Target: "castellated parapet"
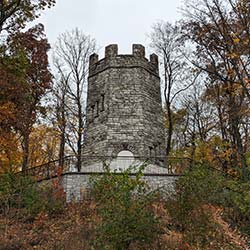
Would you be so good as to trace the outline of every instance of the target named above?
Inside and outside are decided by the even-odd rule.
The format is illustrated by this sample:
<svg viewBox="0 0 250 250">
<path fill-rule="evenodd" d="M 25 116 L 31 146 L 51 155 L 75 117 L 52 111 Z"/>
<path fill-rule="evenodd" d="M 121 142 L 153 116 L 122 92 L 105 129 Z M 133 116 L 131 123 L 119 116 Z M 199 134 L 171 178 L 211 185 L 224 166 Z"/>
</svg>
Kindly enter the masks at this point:
<svg viewBox="0 0 250 250">
<path fill-rule="evenodd" d="M 98 60 L 99 56 L 96 54 L 90 55 L 89 66 L 89 73 L 90 77 L 103 71 L 109 68 L 136 68 L 134 67 L 142 68 L 147 71 L 153 74 L 159 78 L 158 60 L 158 56 L 154 54 L 150 54 L 150 62 L 145 56 L 145 49 L 143 45 L 137 44 L 133 44 L 133 54 L 129 55 L 118 55 L 118 45 L 113 44 L 105 47 L 105 56 L 102 60 Z"/>
<path fill-rule="evenodd" d="M 143 157 L 164 156 L 165 148 L 163 114 L 162 109 L 160 87 L 160 81 L 158 65 L 158 57 L 154 54 L 150 55 L 150 59 L 145 58 L 145 48 L 139 44 L 134 44 L 132 54 L 128 55 L 122 55 L 118 54 L 118 46 L 114 44 L 105 47 L 105 57 L 99 61 L 98 55 L 94 54 L 90 57 L 87 99 L 86 122 L 86 140 L 83 155 L 111 156 L 115 157 L 120 151 L 125 150 L 131 151 L 135 157 Z"/>
</svg>

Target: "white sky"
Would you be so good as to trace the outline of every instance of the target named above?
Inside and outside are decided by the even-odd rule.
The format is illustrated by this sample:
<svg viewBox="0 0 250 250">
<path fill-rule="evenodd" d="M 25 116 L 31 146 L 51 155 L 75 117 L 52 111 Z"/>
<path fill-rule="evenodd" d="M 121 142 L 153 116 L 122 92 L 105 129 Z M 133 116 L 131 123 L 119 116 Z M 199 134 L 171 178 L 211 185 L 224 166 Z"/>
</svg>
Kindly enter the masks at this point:
<svg viewBox="0 0 250 250">
<path fill-rule="evenodd" d="M 162 20 L 173 22 L 181 17 L 178 8 L 181 6 L 182 0 L 57 0 L 56 6 L 49 10 L 46 10 L 42 16 L 38 21 L 43 23 L 45 26 L 47 36 L 52 46 L 59 34 L 77 27 L 87 34 L 96 39 L 97 43 L 101 48 L 101 58 L 103 55 L 103 47 L 112 43 L 117 43 L 119 46 L 119 53 L 123 54 L 125 53 L 130 54 L 132 45 L 134 43 L 140 43 L 146 46 L 149 42 L 147 35 L 151 30 L 153 23 Z"/>
</svg>

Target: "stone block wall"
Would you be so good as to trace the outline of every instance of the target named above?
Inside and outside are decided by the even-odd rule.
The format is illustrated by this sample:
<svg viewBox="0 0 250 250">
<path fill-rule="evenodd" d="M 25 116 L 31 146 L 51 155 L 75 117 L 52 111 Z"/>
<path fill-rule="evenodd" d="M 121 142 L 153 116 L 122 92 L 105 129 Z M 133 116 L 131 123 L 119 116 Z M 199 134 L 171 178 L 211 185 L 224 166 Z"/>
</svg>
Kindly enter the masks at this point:
<svg viewBox="0 0 250 250">
<path fill-rule="evenodd" d="M 108 45 L 105 50 L 105 58 L 99 60 L 98 55 L 94 54 L 90 58 L 88 86 L 86 120 L 87 118 L 86 141 L 82 155 L 116 156 L 121 150 L 129 150 L 136 156 L 164 156 L 165 142 L 163 116 L 161 100 L 159 70 L 158 69 L 158 59 L 156 55 L 152 54 L 149 61 L 145 56 L 145 49 L 142 45 L 134 44 L 132 55 L 122 55 L 118 54 L 118 45 Z M 84 165 L 82 170 L 84 171 Z"/>
<path fill-rule="evenodd" d="M 62 183 L 66 194 L 66 198 L 67 202 L 74 200 L 77 201 L 84 199 L 84 197 L 89 190 L 90 186 L 90 178 L 92 177 L 99 176 L 102 174 L 100 173 L 65 173 L 63 176 Z M 164 191 L 170 194 L 174 192 L 175 184 L 175 183 L 179 176 L 175 175 L 170 175 L 164 174 L 160 175 L 154 174 L 145 174 L 142 179 L 147 183 L 150 189 L 150 190 L 154 190 L 159 189 L 164 192 Z M 131 174 L 131 178 L 133 178 L 134 174 Z"/>
</svg>

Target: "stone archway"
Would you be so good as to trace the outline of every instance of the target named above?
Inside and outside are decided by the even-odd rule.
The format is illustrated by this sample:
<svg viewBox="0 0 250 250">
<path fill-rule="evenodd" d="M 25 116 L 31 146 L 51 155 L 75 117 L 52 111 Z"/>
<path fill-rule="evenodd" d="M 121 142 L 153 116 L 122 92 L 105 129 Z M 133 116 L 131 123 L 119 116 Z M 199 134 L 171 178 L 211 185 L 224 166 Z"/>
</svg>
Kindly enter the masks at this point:
<svg viewBox="0 0 250 250">
<path fill-rule="evenodd" d="M 114 157 L 118 155 L 120 152 L 127 151 L 131 152 L 133 155 L 136 154 L 136 150 L 137 151 L 133 144 L 125 142 L 121 142 L 121 143 L 114 144 L 113 147 L 114 149 L 112 153 L 112 157 L 113 155 Z"/>
<path fill-rule="evenodd" d="M 134 155 L 131 151 L 127 150 L 122 150 L 118 152 L 117 157 L 113 160 L 111 164 L 111 168 L 114 170 L 119 170 L 123 171 L 129 168 L 134 163 L 135 159 L 134 160 Z"/>
<path fill-rule="evenodd" d="M 133 158 L 134 160 L 134 156 L 132 152 L 128 150 L 124 150 L 120 151 L 117 155 L 118 159 L 120 157 L 124 157 Z"/>
</svg>

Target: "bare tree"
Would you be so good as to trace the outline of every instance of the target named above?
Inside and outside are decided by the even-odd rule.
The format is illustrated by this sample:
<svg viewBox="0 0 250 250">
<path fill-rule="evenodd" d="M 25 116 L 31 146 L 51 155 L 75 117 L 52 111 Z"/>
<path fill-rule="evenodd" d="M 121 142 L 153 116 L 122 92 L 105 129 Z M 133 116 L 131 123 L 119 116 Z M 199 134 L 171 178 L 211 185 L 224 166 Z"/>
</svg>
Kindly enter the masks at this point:
<svg viewBox="0 0 250 250">
<path fill-rule="evenodd" d="M 175 152 L 177 155 L 181 152 L 181 155 L 190 158 L 190 168 L 197 159 L 199 160 L 204 157 L 201 153 L 205 147 L 204 145 L 209 145 L 217 135 L 219 133 L 217 131 L 216 108 L 204 99 L 204 79 L 200 79 L 195 83 L 184 93 L 179 101 L 178 108 L 174 113 L 175 117 L 174 116 L 175 125 L 173 133 L 173 142 Z M 196 156 L 199 155 L 199 158 Z"/>
<path fill-rule="evenodd" d="M 53 94 L 55 98 L 54 101 L 54 117 L 56 120 L 56 124 L 59 130 L 59 142 L 60 140 L 59 153 L 58 157 L 59 159 L 59 164 L 60 166 L 64 166 L 65 151 L 66 137 L 67 119 L 66 121 L 67 113 L 66 115 L 67 105 L 67 90 L 69 82 L 69 78 L 70 74 L 64 74 L 64 73 L 60 64 L 59 60 L 54 59 L 54 64 L 58 71 L 58 78 L 55 79 L 55 86 L 53 90 Z"/>
<path fill-rule="evenodd" d="M 172 137 L 173 133 L 173 126 L 172 107 L 173 103 L 178 95 L 182 92 L 188 89 L 194 82 L 197 76 L 195 75 L 192 79 L 191 74 L 188 77 L 187 71 L 189 70 L 187 61 L 184 55 L 185 47 L 185 43 L 182 38 L 182 35 L 180 27 L 178 24 L 173 25 L 167 22 L 158 22 L 153 26 L 153 30 L 150 35 L 151 39 L 151 45 L 156 51 L 156 52 L 160 57 L 162 67 L 164 94 L 164 99 L 166 108 L 168 125 L 167 138 L 166 154 L 168 157 L 171 150 Z"/>
<path fill-rule="evenodd" d="M 70 32 L 66 32 L 60 35 L 56 43 L 54 57 L 55 67 L 57 68 L 59 77 L 57 82 L 58 96 L 58 107 L 57 105 L 61 129 L 61 143 L 60 158 L 62 159 L 64 147 L 64 143 L 66 142 L 77 158 L 77 168 L 79 172 L 81 168 L 81 159 L 85 118 L 84 95 L 84 90 L 86 87 L 86 83 L 88 72 L 88 63 L 89 57 L 95 50 L 96 45 L 95 40 L 85 34 L 76 28 Z"/>
</svg>

